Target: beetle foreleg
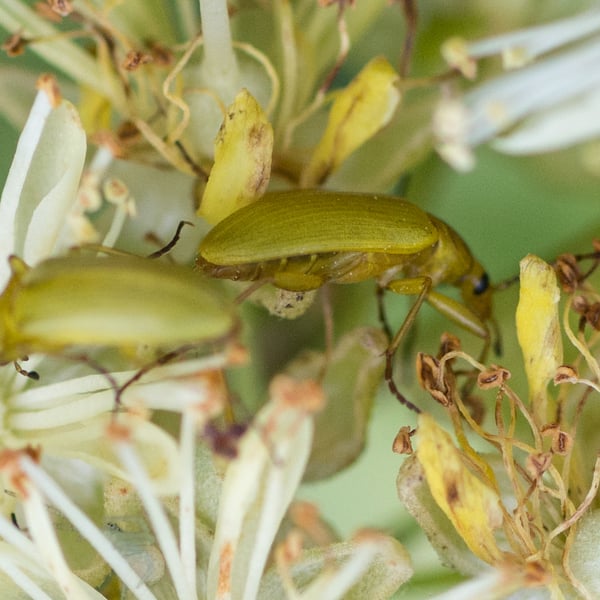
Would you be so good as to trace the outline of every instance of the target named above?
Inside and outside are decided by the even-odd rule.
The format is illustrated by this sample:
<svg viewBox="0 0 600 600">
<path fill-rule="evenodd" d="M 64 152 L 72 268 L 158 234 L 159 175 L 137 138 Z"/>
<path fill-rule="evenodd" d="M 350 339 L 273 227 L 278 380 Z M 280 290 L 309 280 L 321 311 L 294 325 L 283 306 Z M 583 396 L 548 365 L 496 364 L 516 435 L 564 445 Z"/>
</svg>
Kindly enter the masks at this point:
<svg viewBox="0 0 600 600">
<path fill-rule="evenodd" d="M 463 304 L 453 299 L 434 291 L 430 291 L 427 298 L 428 303 L 440 313 L 464 329 L 485 340 L 489 339 L 489 332 L 487 327 L 477 315 L 476 315 Z"/>
<path fill-rule="evenodd" d="M 481 338 L 485 342 L 479 356 L 479 362 L 484 362 L 488 352 L 490 344 L 490 333 L 488 328 L 484 322 L 464 305 L 453 299 L 433 291 L 430 291 L 427 297 L 428 303 L 443 315 L 464 329 Z"/>
<path fill-rule="evenodd" d="M 420 294 L 401 329 L 396 335 L 391 345 L 396 350 L 406 330 L 402 331 L 405 325 L 409 328 L 410 324 L 406 322 L 414 311 L 413 320 L 424 299 L 438 312 L 464 329 L 484 340 L 484 346 L 481 353 L 481 360 L 486 357 L 490 342 L 490 333 L 488 327 L 475 313 L 462 303 L 449 297 L 432 290 L 432 281 L 428 278 L 403 279 L 390 282 L 387 287 L 397 293 L 405 295 L 410 294 Z"/>
</svg>

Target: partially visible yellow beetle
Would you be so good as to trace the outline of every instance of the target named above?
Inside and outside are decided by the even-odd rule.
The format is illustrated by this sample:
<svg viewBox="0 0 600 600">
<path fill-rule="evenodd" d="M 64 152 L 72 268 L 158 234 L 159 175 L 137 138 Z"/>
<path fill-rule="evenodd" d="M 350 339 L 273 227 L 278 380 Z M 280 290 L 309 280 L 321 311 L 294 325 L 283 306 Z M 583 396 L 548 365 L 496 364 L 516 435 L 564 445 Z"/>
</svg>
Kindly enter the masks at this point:
<svg viewBox="0 0 600 600">
<path fill-rule="evenodd" d="M 491 290 L 487 276 L 462 239 L 451 227 L 407 201 L 391 196 L 318 190 L 295 190 L 269 194 L 226 218 L 210 231 L 200 245 L 196 266 L 211 277 L 251 281 L 264 280 L 286 290 L 303 291 L 315 289 L 327 283 L 352 283 L 376 278 L 381 286 L 400 294 L 417 295 L 417 300 L 405 322 L 390 344 L 388 355 L 394 352 L 423 301 L 427 301 L 445 316 L 485 340 L 487 350 L 490 336 L 487 322 L 491 317 Z M 463 304 L 432 289 L 443 282 L 460 288 Z"/>
<path fill-rule="evenodd" d="M 32 353 L 60 354 L 74 347 L 113 347 L 132 352 L 142 344 L 160 350 L 224 338 L 231 333 L 235 323 L 233 304 L 216 291 L 209 280 L 199 277 L 187 268 L 131 255 L 98 256 L 77 251 L 64 257 L 50 258 L 31 268 L 15 256 L 9 258 L 12 274 L 0 298 L 0 364 L 16 361 Z"/>
</svg>

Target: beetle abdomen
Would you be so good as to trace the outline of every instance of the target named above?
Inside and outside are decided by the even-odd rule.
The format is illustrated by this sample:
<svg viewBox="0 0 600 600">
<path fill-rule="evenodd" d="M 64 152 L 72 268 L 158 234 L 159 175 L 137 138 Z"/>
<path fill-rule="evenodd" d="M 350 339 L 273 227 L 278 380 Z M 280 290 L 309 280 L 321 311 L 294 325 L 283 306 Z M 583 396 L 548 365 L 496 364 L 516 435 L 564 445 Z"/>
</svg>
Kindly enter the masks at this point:
<svg viewBox="0 0 600 600">
<path fill-rule="evenodd" d="M 378 277 L 390 269 L 403 266 L 409 259 L 406 255 L 396 254 L 353 252 L 333 252 L 331 253 L 297 256 L 268 261 L 231 265 L 218 265 L 210 263 L 199 256 L 196 263 L 198 268 L 210 277 L 240 281 L 270 281 L 280 288 L 292 291 L 307 291 L 319 288 L 326 283 L 355 283 Z"/>
</svg>

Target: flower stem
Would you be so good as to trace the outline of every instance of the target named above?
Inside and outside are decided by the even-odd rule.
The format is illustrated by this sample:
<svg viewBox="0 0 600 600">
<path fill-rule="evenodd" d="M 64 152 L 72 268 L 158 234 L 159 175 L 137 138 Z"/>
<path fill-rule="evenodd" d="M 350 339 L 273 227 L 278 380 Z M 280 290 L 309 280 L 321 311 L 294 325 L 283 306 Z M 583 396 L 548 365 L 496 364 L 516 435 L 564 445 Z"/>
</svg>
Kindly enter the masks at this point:
<svg viewBox="0 0 600 600">
<path fill-rule="evenodd" d="M 203 68 L 207 77 L 211 78 L 214 86 L 218 89 L 230 87 L 237 82 L 239 73 L 237 61 L 233 49 L 227 9 L 227 3 L 223 0 L 200 0 L 200 9 L 204 42 L 204 59 Z"/>
</svg>

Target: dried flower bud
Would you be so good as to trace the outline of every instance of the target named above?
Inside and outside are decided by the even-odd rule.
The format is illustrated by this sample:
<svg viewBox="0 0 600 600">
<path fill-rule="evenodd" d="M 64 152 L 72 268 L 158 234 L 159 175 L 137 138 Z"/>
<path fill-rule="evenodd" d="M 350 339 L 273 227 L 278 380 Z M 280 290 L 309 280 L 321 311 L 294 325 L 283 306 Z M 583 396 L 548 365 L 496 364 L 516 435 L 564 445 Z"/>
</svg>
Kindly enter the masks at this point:
<svg viewBox="0 0 600 600">
<path fill-rule="evenodd" d="M 48 5 L 52 11 L 62 17 L 66 17 L 73 12 L 73 8 L 71 2 L 68 0 L 47 0 Z"/>
<path fill-rule="evenodd" d="M 511 377 L 510 371 L 500 366 L 492 365 L 489 369 L 480 373 L 477 379 L 477 383 L 480 388 L 485 390 L 500 387 Z"/>
<path fill-rule="evenodd" d="M 8 37 L 0 46 L 2 50 L 4 50 L 9 57 L 14 57 L 22 55 L 29 40 L 23 36 L 21 32 L 16 32 Z"/>
<path fill-rule="evenodd" d="M 444 332 L 441 337 L 440 350 L 439 348 L 438 358 L 441 358 L 445 355 L 450 352 L 459 351 L 461 348 L 461 344 L 459 338 L 456 336 L 447 332 Z"/>
<path fill-rule="evenodd" d="M 123 68 L 128 71 L 132 71 L 136 70 L 141 66 L 153 62 L 153 58 L 150 54 L 138 51 L 132 50 L 127 54 L 122 64 Z"/>
<path fill-rule="evenodd" d="M 573 439 L 571 435 L 566 432 L 561 430 L 558 424 L 552 423 L 553 424 L 548 424 L 541 428 L 541 433 L 546 437 L 551 437 L 551 449 L 554 454 L 565 455 L 570 451 L 573 445 Z"/>
<path fill-rule="evenodd" d="M 579 267 L 576 257 L 572 254 L 562 254 L 557 258 L 555 268 L 558 279 L 564 291 L 568 293 L 573 293 L 577 287 L 581 277 L 581 273 Z"/>
<path fill-rule="evenodd" d="M 537 479 L 541 477 L 549 467 L 551 465 L 553 454 L 549 452 L 534 454 L 529 455 L 526 460 L 526 469 L 531 476 Z"/>
<path fill-rule="evenodd" d="M 585 318 L 585 322 L 591 326 L 595 331 L 600 331 L 600 302 L 595 302 L 591 304 L 585 312 L 583 316 Z"/>
<path fill-rule="evenodd" d="M 417 356 L 417 363 L 416 367 L 418 379 L 421 386 L 430 393 L 433 398 L 443 406 L 449 406 L 451 401 L 448 395 L 448 387 L 441 371 L 439 362 L 435 357 L 420 352 Z"/>
<path fill-rule="evenodd" d="M 584 313 L 589 307 L 589 303 L 585 297 L 581 295 L 575 295 L 572 300 L 572 307 L 575 312 L 580 315 Z"/>
<path fill-rule="evenodd" d="M 558 431 L 553 439 L 552 448 L 555 454 L 563 455 L 567 455 L 571 450 L 573 446 L 574 441 L 572 436 L 568 433 L 563 431 Z"/>
<path fill-rule="evenodd" d="M 408 426 L 404 426 L 400 428 L 400 429 L 394 439 L 392 447 L 393 452 L 400 454 L 407 454 L 409 455 L 413 453 L 413 449 L 411 439 L 411 437 L 415 434 L 416 430 L 412 429 Z"/>
<path fill-rule="evenodd" d="M 552 575 L 544 565 L 544 564 L 539 561 L 534 561 L 525 563 L 525 578 L 528 585 L 532 587 L 544 585 L 546 583 L 550 580 Z"/>
<path fill-rule="evenodd" d="M 554 384 L 557 385 L 563 383 L 576 383 L 579 378 L 578 374 L 575 368 L 571 366 L 567 365 L 561 365 L 557 370 L 553 380 Z"/>
</svg>

